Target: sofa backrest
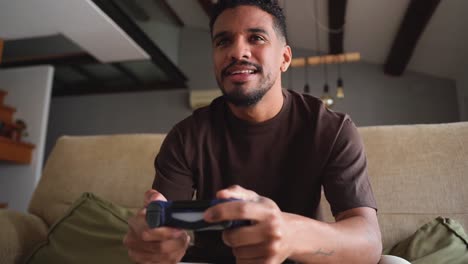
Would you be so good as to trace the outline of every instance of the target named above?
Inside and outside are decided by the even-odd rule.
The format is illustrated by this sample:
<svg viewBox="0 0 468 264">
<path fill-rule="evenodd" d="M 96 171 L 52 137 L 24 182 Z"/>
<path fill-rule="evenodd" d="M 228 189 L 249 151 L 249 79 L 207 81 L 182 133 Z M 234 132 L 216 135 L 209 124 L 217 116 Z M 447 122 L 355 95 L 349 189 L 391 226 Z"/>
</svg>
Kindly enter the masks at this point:
<svg viewBox="0 0 468 264">
<path fill-rule="evenodd" d="M 151 187 L 155 174 L 153 165 L 155 157 L 165 136 L 161 134 L 131 134 L 127 135 L 79 136 L 66 136 L 59 138 L 45 165 L 41 179 L 30 202 L 29 211 L 44 219 L 48 225 L 52 225 L 83 192 L 92 192 L 105 199 L 122 206 L 136 210 L 143 205 L 143 193 Z"/>
<path fill-rule="evenodd" d="M 447 124 L 362 127 L 358 129 L 364 140 L 368 161 L 370 177 L 379 208 L 378 214 L 383 236 L 384 246 L 388 246 L 410 235 L 424 223 L 438 216 L 450 217 L 460 222 L 468 231 L 468 122 Z M 151 187 L 154 176 L 153 162 L 165 135 L 157 134 L 133 134 L 131 135 L 120 135 L 61 137 L 57 142 L 47 162 L 41 179 L 31 201 L 29 210 L 43 219 L 50 225 L 62 216 L 71 203 L 77 199 L 83 192 L 92 192 L 119 205 L 136 210 L 142 206 L 144 192 Z M 331 220 L 330 214 L 324 209 L 325 219 Z M 322 207 L 328 207 L 326 201 L 322 198 Z"/>
<path fill-rule="evenodd" d="M 468 231 L 468 122 L 446 124 L 363 127 L 358 129 L 363 138 L 368 160 L 368 169 L 373 189 L 378 205 L 378 215 L 383 237 L 384 248 L 390 246 L 414 233 L 420 226 L 438 216 L 449 217 L 459 221 Z M 328 207 L 323 198 L 321 206 Z M 330 220 L 329 214 L 326 219 Z"/>
</svg>

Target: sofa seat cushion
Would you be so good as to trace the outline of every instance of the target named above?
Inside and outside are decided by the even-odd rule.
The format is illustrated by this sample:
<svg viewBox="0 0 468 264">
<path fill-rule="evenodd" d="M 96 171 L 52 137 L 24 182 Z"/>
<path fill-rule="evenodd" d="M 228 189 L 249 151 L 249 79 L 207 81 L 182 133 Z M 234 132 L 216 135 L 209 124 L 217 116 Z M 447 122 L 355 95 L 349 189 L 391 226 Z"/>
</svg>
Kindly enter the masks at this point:
<svg viewBox="0 0 468 264">
<path fill-rule="evenodd" d="M 429 264 L 433 263 L 444 264 L 464 264 L 468 263 L 468 237 L 460 223 L 448 218 L 437 217 L 437 218 L 422 226 L 410 237 L 398 243 L 392 248 L 383 253 L 401 257 L 410 261 L 414 264 Z"/>
<path fill-rule="evenodd" d="M 129 258 L 126 249 L 123 245 L 123 239 L 128 227 L 127 220 L 132 214 L 130 210 L 117 206 L 98 197 L 90 193 L 84 193 L 79 199 L 74 202 L 65 215 L 54 224 L 49 231 L 45 242 L 38 246 L 27 262 L 32 264 L 45 263 L 132 263 Z"/>
</svg>

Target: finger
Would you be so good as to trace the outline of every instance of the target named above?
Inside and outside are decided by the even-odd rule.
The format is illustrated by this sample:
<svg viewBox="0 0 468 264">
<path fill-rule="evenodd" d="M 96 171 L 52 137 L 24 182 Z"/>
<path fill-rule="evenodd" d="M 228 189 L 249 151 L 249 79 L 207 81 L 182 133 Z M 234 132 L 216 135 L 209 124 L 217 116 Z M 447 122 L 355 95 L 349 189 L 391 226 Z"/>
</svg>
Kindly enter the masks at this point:
<svg viewBox="0 0 468 264">
<path fill-rule="evenodd" d="M 220 199 L 236 198 L 238 199 L 254 201 L 258 200 L 259 196 L 258 194 L 253 191 L 249 190 L 246 189 L 238 185 L 233 185 L 225 189 L 218 191 L 216 195 L 217 198 Z"/>
<path fill-rule="evenodd" d="M 140 209 L 135 216 L 129 218 L 128 221 L 129 231 L 133 233 L 135 236 L 140 237 L 144 230 L 148 229 L 149 227 L 148 226 L 145 218 L 146 214 L 146 209 Z"/>
<path fill-rule="evenodd" d="M 160 228 L 147 229 L 143 231 L 141 235 L 141 239 L 144 241 L 163 241 L 167 240 L 176 239 L 187 235 L 186 231 L 180 229 L 168 227 L 158 227 Z"/>
<path fill-rule="evenodd" d="M 246 220 L 261 221 L 266 220 L 276 211 L 274 210 L 279 210 L 275 203 L 265 197 L 258 202 L 244 201 L 235 201 L 223 203 L 213 206 L 207 209 L 204 214 L 204 219 L 209 222 L 216 222 L 234 220 Z"/>
<path fill-rule="evenodd" d="M 279 238 L 281 234 L 278 233 L 278 231 L 270 229 L 270 226 L 266 224 L 261 223 L 256 225 L 226 230 L 222 234 L 222 238 L 225 244 L 232 248 L 254 245 L 263 243 L 266 241 L 271 241 Z"/>
<path fill-rule="evenodd" d="M 146 221 L 143 210 L 140 210 L 136 216 L 132 217 L 128 220 L 129 230 L 130 235 L 134 236 L 138 239 L 144 241 L 161 241 L 176 238 L 183 234 L 185 231 L 179 229 L 168 227 L 162 227 L 150 229 Z"/>
<path fill-rule="evenodd" d="M 151 190 L 146 191 L 144 195 L 144 207 L 146 208 L 151 201 L 159 200 L 166 201 L 168 200 L 159 192 L 153 189 L 149 189 Z"/>
<path fill-rule="evenodd" d="M 140 249 L 149 253 L 161 253 L 173 252 L 183 250 L 185 250 L 188 245 L 190 238 L 187 233 L 177 238 L 158 242 L 149 242 L 141 243 Z"/>
</svg>

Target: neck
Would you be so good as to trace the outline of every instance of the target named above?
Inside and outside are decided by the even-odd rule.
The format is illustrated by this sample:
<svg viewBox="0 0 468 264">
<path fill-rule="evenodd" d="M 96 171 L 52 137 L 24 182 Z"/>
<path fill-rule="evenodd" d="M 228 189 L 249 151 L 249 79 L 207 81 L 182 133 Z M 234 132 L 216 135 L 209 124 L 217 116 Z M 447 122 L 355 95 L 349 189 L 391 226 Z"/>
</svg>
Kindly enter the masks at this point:
<svg viewBox="0 0 468 264">
<path fill-rule="evenodd" d="M 257 104 L 249 107 L 239 107 L 232 104 L 228 103 L 229 108 L 236 117 L 251 123 L 260 123 L 268 120 L 274 117 L 281 111 L 283 104 L 284 99 L 283 96 L 281 86 L 276 87 L 272 87 Z"/>
</svg>

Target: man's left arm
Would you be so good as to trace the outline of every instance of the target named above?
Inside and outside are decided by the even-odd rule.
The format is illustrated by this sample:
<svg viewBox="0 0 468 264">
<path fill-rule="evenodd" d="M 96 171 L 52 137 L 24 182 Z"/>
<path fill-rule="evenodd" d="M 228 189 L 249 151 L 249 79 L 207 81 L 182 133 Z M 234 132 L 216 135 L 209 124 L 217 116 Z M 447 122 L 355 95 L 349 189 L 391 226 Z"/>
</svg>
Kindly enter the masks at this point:
<svg viewBox="0 0 468 264">
<path fill-rule="evenodd" d="M 293 234 L 291 244 L 294 245 L 291 254 L 289 258 L 301 263 L 378 263 L 381 255 L 382 248 L 380 230 L 378 224 L 375 208 L 361 207 L 348 210 L 337 215 L 335 223 L 327 223 L 321 222 L 297 215 L 282 213 L 285 218 L 285 223 L 290 227 Z"/>
<path fill-rule="evenodd" d="M 302 216 L 285 213 L 281 211 L 275 202 L 252 191 L 246 190 L 239 186 L 234 186 L 217 193 L 218 198 L 240 198 L 248 202 L 240 202 L 228 203 L 213 208 L 207 211 L 206 220 L 216 221 L 240 219 L 252 220 L 253 225 L 236 230 L 225 231 L 223 237 L 226 244 L 232 247 L 238 263 L 279 263 L 287 258 L 306 263 L 378 263 L 382 248 L 380 231 L 377 219 L 375 201 L 367 174 L 367 161 L 362 140 L 353 122 L 347 118 L 343 122 L 333 143 L 322 180 L 325 194 L 336 220 L 336 223 L 326 223 Z"/>
<path fill-rule="evenodd" d="M 224 231 L 223 239 L 226 244 L 231 247 L 236 258 L 236 263 L 280 263 L 288 258 L 303 263 L 378 263 L 381 252 L 380 234 L 375 209 L 363 207 L 351 209 L 337 215 L 337 223 L 325 223 L 301 216 L 282 212 L 272 200 L 258 195 L 254 192 L 238 186 L 233 186 L 217 193 L 217 198 L 238 198 L 245 201 L 225 203 L 215 206 L 207 210 L 205 214 L 205 220 L 214 222 L 241 219 L 248 219 L 252 221 L 251 226 Z"/>
</svg>

